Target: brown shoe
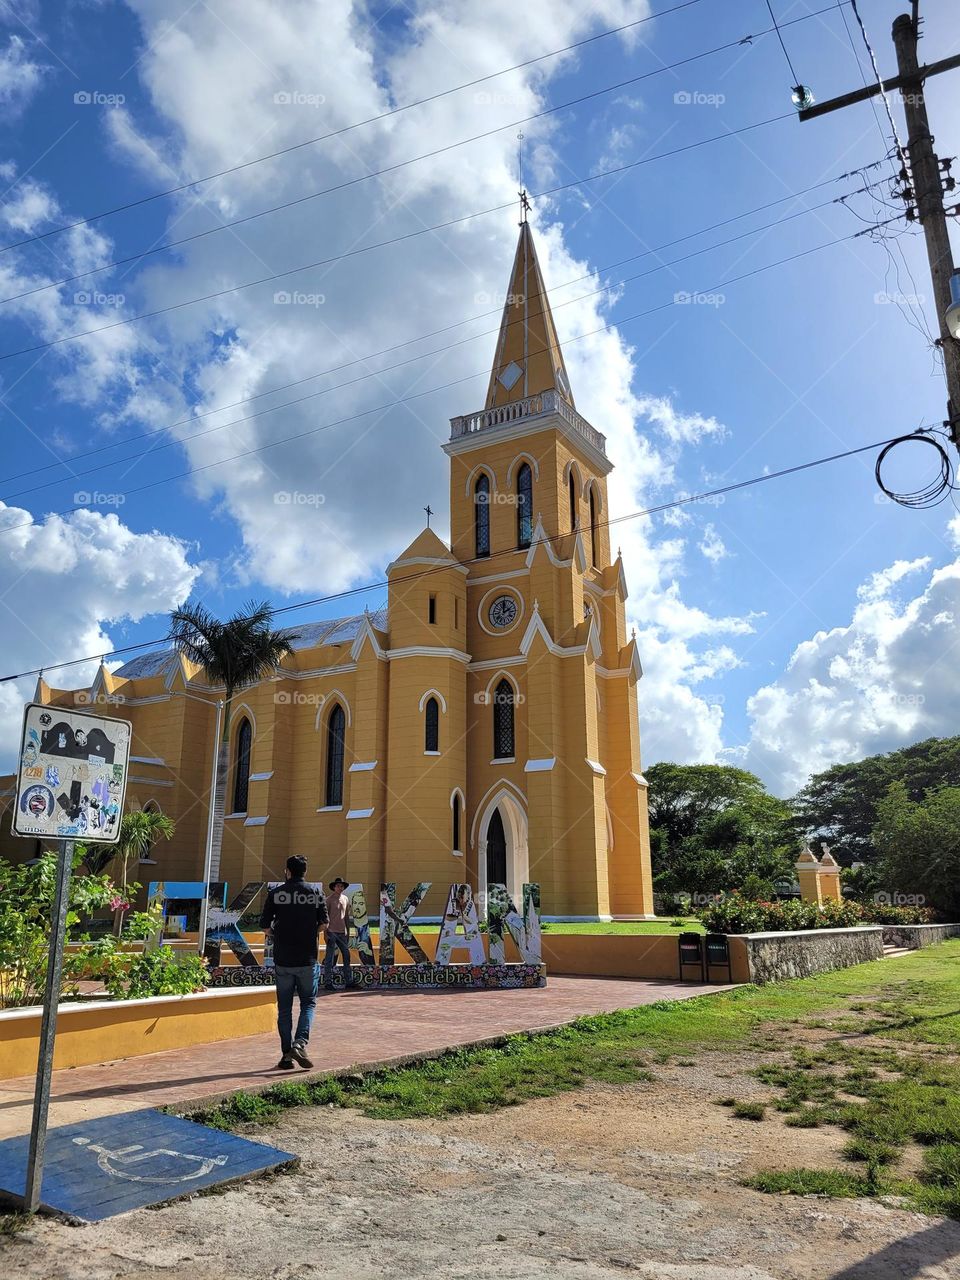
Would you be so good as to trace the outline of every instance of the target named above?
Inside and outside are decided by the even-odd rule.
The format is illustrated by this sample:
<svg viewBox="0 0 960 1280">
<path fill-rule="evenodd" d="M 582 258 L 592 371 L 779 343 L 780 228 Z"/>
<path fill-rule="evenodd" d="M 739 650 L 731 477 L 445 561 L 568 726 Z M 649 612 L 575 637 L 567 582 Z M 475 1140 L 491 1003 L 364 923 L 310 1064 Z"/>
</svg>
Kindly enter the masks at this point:
<svg viewBox="0 0 960 1280">
<path fill-rule="evenodd" d="M 304 1045 L 294 1044 L 291 1051 L 291 1057 L 304 1068 L 308 1069 L 313 1067 L 313 1061 L 309 1058 Z"/>
</svg>

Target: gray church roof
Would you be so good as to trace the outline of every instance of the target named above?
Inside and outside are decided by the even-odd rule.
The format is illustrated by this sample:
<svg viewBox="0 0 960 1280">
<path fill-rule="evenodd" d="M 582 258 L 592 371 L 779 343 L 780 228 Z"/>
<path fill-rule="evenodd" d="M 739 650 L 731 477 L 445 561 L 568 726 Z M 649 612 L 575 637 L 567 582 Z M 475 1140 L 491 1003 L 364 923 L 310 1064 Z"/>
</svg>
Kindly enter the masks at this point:
<svg viewBox="0 0 960 1280">
<path fill-rule="evenodd" d="M 315 648 L 321 645 L 350 644 L 356 639 L 366 618 L 374 629 L 385 631 L 387 626 L 387 608 L 383 607 L 374 612 L 335 619 L 304 623 L 283 629 L 281 633 L 291 638 L 291 645 L 294 651 Z M 135 657 L 112 673 L 119 679 L 138 679 L 169 675 L 176 669 L 177 655 L 173 649 L 165 649 Z"/>
</svg>

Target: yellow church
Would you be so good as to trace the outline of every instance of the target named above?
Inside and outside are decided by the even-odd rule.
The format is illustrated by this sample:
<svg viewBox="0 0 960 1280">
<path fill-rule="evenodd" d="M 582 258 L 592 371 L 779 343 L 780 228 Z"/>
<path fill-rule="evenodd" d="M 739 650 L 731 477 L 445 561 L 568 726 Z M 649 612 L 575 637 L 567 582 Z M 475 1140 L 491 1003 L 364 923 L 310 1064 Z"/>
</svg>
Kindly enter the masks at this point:
<svg viewBox="0 0 960 1280">
<path fill-rule="evenodd" d="M 635 641 L 625 633 L 626 582 L 620 557 L 612 561 L 608 531 L 606 439 L 576 409 L 530 227 L 522 223 L 484 408 L 452 419 L 449 441 L 451 546 L 427 528 L 389 565 L 386 609 L 291 628 L 292 649 L 277 675 L 236 695 L 231 722 L 231 756 L 218 879 L 228 881 L 231 898 L 246 882 L 278 879 L 290 852 L 307 855 L 312 878 L 339 874 L 370 889 L 394 880 L 401 898 L 419 880 L 435 884 L 422 912 L 438 916 L 448 884 L 469 881 L 481 902 L 488 883 L 505 883 L 517 902 L 524 882 L 539 882 L 544 919 L 635 919 L 653 916 L 646 785 L 641 769 L 637 685 L 642 673 Z M 111 673 L 103 665 L 89 690 L 63 691 L 39 682 L 36 700 L 124 716 L 135 727 L 126 806 L 158 808 L 177 823 L 174 840 L 156 847 L 139 880 L 196 881 L 202 877 L 218 692 L 182 657 L 169 650 L 135 658 Z M 3 847 L 22 857 L 4 818 Z"/>
</svg>

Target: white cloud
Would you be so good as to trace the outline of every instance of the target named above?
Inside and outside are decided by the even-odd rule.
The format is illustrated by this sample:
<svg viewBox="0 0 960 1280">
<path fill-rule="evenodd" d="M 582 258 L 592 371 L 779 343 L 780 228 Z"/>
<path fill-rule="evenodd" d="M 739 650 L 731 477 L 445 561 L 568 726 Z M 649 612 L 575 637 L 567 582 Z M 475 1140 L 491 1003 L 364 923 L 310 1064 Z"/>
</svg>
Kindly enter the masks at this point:
<svg viewBox="0 0 960 1280">
<path fill-rule="evenodd" d="M 61 393 L 97 409 L 103 428 L 122 422 L 161 427 L 195 408 L 203 413 L 292 381 L 299 387 L 171 428 L 193 468 L 195 493 L 237 524 L 241 546 L 219 573 L 260 584 L 274 594 L 333 591 L 380 574 L 384 563 L 413 538 L 424 502 L 441 509 L 447 486 L 447 419 L 481 404 L 498 316 L 477 319 L 427 342 L 409 340 L 489 309 L 473 299 L 502 294 L 517 235 L 513 214 L 501 213 L 204 303 L 55 349 Z M 647 0 L 530 0 L 518 25 L 515 0 L 470 7 L 448 0 L 417 4 L 388 45 L 359 5 L 293 0 L 283 6 L 184 5 L 172 22 L 169 0 L 127 0 L 143 26 L 139 74 L 159 118 L 146 124 L 125 108 L 108 113 L 111 144 L 154 181 L 181 180 L 286 147 L 529 56 L 528 32 L 547 50 L 648 14 Z M 515 127 L 372 181 L 151 258 L 121 286 L 128 296 L 102 323 L 132 310 L 151 310 L 502 203 L 515 190 Z M 637 519 L 614 527 L 613 543 L 621 542 L 646 677 L 642 685 L 646 756 L 708 760 L 721 748 L 722 706 L 699 688 L 737 664 L 734 642 L 752 631 L 752 618 L 714 616 L 683 598 L 688 526 L 716 555 L 719 541 L 692 510 L 675 526 Z M 507 124 L 546 105 L 550 77 L 573 60 L 566 56 L 192 189 L 173 201 L 168 234 L 181 237 Z M 611 514 L 623 515 L 675 494 L 682 455 L 723 440 L 725 427 L 657 386 L 636 394 L 634 352 L 617 332 L 583 334 L 606 324 L 609 304 L 598 295 L 555 310 L 578 407 L 605 433 L 616 468 L 610 482 Z M 572 295 L 558 286 L 591 270 L 572 256 L 557 209 L 542 201 L 533 214 L 541 261 L 560 302 Z M 22 317 L 49 340 L 102 319 L 94 307 L 79 318 L 71 313 L 72 287 L 17 304 Z M 544 180 L 562 139 L 560 117 L 526 125 L 531 187 Z M 104 234 L 87 228 L 69 246 L 77 271 L 113 256 Z M 0 261 L 2 296 L 48 276 Z M 459 385 L 375 414 L 364 411 L 451 381 Z M 126 487 L 155 476 L 154 454 L 125 478 Z M 301 293 L 313 302 L 276 304 L 278 290 Z M 323 394 L 272 413 L 262 411 L 314 392 Z M 588 276 L 572 292 L 585 294 L 602 283 Z M 106 273 L 93 279 L 104 293 L 117 288 Z M 424 352 L 436 354 L 392 370 L 387 367 Z"/>
<path fill-rule="evenodd" d="M 190 594 L 199 570 L 188 562 L 186 548 L 180 540 L 160 533 L 133 533 L 116 515 L 84 510 L 65 519 L 54 515 L 36 523 L 25 510 L 0 503 L 0 592 L 5 672 L 15 672 L 113 650 L 117 641 L 108 631 L 109 623 L 136 622 L 149 615 L 168 611 Z M 0 685 L 0 772 L 12 768 L 24 701 L 34 695 L 35 677 Z M 49 670 L 46 679 L 57 688 L 85 687 L 93 677 L 97 662 Z"/>
<path fill-rule="evenodd" d="M 698 543 L 698 548 L 705 558 L 712 564 L 716 564 L 729 556 L 729 552 L 722 538 L 713 523 L 708 523 L 704 528 L 702 540 Z"/>
<path fill-rule="evenodd" d="M 38 89 L 42 81 L 43 67 L 29 58 L 23 40 L 15 35 L 10 35 L 6 48 L 0 51 L 0 103 L 14 111 L 22 109 Z"/>
<path fill-rule="evenodd" d="M 833 764 L 897 748 L 928 736 L 953 735 L 960 720 L 960 667 L 956 653 L 957 626 L 960 621 L 960 559 L 931 571 L 928 557 L 909 562 L 900 561 L 872 575 L 858 590 L 858 600 L 849 623 L 819 632 L 796 647 L 784 674 L 748 699 L 753 736 L 742 759 L 784 795 L 804 784 L 808 776 Z M 924 572 L 926 580 L 905 594 L 897 594 L 907 579 Z"/>
</svg>

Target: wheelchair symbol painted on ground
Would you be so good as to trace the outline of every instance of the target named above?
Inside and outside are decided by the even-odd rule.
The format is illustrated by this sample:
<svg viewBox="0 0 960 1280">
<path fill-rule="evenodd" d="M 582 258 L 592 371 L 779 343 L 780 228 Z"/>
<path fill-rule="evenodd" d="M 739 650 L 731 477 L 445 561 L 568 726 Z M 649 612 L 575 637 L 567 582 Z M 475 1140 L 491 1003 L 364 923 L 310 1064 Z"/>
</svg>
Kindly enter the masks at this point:
<svg viewBox="0 0 960 1280">
<path fill-rule="evenodd" d="M 228 1156 L 205 1157 L 163 1148 L 146 1150 L 141 1143 L 113 1150 L 92 1142 L 87 1137 L 74 1137 L 73 1143 L 97 1154 L 99 1168 L 108 1175 L 135 1182 L 166 1185 L 180 1184 L 206 1176 L 214 1169 L 227 1163 Z M 145 1161 L 160 1159 L 187 1162 L 188 1172 L 151 1175 L 132 1171 L 128 1166 L 142 1166 Z"/>
</svg>

